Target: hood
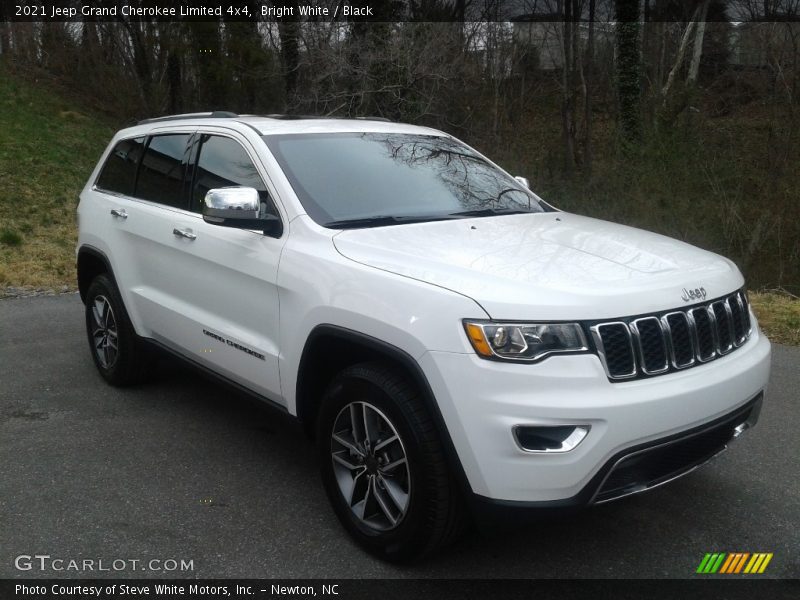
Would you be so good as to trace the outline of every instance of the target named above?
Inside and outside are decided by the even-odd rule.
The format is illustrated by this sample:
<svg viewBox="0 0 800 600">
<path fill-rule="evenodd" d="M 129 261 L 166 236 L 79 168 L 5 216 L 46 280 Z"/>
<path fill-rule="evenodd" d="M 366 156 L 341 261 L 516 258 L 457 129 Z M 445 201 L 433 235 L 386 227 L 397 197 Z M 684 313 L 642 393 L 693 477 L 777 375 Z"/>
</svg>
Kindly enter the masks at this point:
<svg viewBox="0 0 800 600">
<path fill-rule="evenodd" d="M 732 262 L 718 255 L 661 235 L 621 225 L 563 212 L 553 212 L 452 220 L 374 228 L 346 230 L 333 236 L 334 245 L 343 256 L 360 263 L 442 287 L 472 298 L 494 319 L 540 319 L 544 320 L 601 319 L 635 315 L 681 307 L 730 293 L 743 285 L 742 276 Z M 705 297 L 693 298 L 686 291 L 702 289 Z"/>
</svg>

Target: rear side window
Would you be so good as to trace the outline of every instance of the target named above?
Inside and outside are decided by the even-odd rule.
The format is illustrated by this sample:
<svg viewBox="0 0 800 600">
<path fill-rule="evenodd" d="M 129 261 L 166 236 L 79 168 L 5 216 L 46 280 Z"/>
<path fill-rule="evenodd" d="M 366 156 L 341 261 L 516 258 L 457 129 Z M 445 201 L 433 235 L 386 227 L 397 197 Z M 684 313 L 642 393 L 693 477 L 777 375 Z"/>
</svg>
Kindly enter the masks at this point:
<svg viewBox="0 0 800 600">
<path fill-rule="evenodd" d="M 178 208 L 187 208 L 187 199 L 184 193 L 184 181 L 187 165 L 187 146 L 190 134 L 166 134 L 152 136 L 142 159 L 136 185 L 135 196 L 139 198 Z"/>
<path fill-rule="evenodd" d="M 145 137 L 120 140 L 116 145 L 108 157 L 96 182 L 96 186 L 102 190 L 132 196 L 134 192 L 137 168 L 144 148 Z"/>
<path fill-rule="evenodd" d="M 227 137 L 205 134 L 201 139 L 192 198 L 192 204 L 193 210 L 200 212 L 203 200 L 207 192 L 211 189 L 234 186 L 255 188 L 258 192 L 262 203 L 266 203 L 267 212 L 277 214 L 267 191 L 266 186 L 260 176 L 254 164 L 245 150 L 237 141 Z"/>
</svg>

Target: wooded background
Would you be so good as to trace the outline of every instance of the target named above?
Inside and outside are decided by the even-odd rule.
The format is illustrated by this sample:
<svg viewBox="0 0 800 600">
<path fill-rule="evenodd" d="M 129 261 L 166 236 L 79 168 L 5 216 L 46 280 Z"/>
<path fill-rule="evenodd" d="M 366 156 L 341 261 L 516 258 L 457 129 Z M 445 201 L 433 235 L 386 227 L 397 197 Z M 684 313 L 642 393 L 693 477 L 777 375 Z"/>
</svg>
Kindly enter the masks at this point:
<svg viewBox="0 0 800 600">
<path fill-rule="evenodd" d="M 513 22 L 504 20 L 506 6 L 498 0 L 349 2 L 373 7 L 381 23 L 320 20 L 170 22 L 115 20 L 104 22 L 0 23 L 0 55 L 14 72 L 31 80 L 46 80 L 79 99 L 88 116 L 101 114 L 121 126 L 141 117 L 216 109 L 259 114 L 284 113 L 340 116 L 377 116 L 439 128 L 462 138 L 513 173 L 529 177 L 534 191 L 561 208 L 651 229 L 727 255 L 740 264 L 753 288 L 781 288 L 800 295 L 800 168 L 798 98 L 800 47 L 800 0 L 644 0 L 519 0 Z M 462 22 L 469 10 L 476 7 L 493 20 Z"/>
</svg>

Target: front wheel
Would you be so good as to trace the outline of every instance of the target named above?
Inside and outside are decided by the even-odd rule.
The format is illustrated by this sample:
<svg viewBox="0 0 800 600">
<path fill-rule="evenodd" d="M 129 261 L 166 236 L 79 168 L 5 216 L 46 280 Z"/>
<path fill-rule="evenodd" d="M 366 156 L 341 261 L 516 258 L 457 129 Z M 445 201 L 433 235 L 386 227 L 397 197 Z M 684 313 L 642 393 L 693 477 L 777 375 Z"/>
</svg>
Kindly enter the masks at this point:
<svg viewBox="0 0 800 600">
<path fill-rule="evenodd" d="M 338 518 L 356 541 L 373 554 L 390 561 L 408 561 L 423 557 L 449 541 L 460 528 L 461 516 L 460 504 L 435 425 L 416 387 L 400 372 L 378 363 L 367 363 L 348 368 L 336 377 L 325 394 L 318 421 L 318 448 L 324 485 Z"/>
</svg>

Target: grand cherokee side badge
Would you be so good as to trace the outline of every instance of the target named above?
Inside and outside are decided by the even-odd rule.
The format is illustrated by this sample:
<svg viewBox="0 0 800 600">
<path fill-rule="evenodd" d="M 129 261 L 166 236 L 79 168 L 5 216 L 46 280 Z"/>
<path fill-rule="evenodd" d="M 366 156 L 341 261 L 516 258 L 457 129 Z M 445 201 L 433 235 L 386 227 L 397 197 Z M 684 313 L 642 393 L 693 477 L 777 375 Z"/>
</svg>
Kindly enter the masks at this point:
<svg viewBox="0 0 800 600">
<path fill-rule="evenodd" d="M 217 340 L 254 357 L 261 360 L 265 360 L 265 356 L 262 354 L 242 345 L 235 341 L 228 339 L 204 329 L 203 330 L 203 334 Z"/>
<path fill-rule="evenodd" d="M 683 288 L 683 293 L 681 297 L 684 302 L 688 302 L 692 300 L 705 300 L 707 296 L 707 293 L 704 287 L 700 287 L 692 290 L 688 290 L 685 288 Z"/>
</svg>

